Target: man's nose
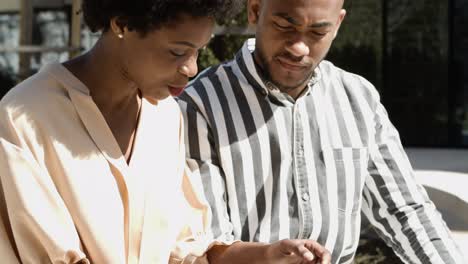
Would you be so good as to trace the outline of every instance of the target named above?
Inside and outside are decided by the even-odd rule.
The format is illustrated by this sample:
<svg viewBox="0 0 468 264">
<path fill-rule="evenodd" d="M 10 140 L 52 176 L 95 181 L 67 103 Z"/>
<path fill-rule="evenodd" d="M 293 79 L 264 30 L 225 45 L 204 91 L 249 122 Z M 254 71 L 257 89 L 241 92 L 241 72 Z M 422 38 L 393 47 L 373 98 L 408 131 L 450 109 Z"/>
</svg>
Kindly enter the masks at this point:
<svg viewBox="0 0 468 264">
<path fill-rule="evenodd" d="M 302 40 L 299 40 L 295 41 L 289 45 L 287 45 L 286 50 L 292 55 L 296 57 L 301 57 L 309 55 L 310 50 L 309 49 L 308 45 L 303 41 Z"/>
</svg>

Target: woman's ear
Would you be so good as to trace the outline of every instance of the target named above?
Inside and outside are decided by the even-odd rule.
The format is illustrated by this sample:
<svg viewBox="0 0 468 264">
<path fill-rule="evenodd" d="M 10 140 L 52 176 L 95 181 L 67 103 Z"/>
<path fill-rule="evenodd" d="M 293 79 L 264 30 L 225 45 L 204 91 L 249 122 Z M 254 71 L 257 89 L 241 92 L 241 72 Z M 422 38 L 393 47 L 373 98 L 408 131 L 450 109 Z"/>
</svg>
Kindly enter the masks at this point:
<svg viewBox="0 0 468 264">
<path fill-rule="evenodd" d="M 114 35 L 121 39 L 123 38 L 127 30 L 126 24 L 124 20 L 122 18 L 118 17 L 113 17 L 110 21 L 110 30 L 113 34 Z"/>
</svg>

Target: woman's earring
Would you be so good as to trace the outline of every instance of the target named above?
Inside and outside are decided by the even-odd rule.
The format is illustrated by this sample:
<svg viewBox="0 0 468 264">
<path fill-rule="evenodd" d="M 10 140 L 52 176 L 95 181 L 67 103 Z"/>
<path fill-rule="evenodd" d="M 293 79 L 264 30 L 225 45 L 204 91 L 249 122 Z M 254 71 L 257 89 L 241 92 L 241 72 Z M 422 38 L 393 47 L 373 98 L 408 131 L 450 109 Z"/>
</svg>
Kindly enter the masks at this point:
<svg viewBox="0 0 468 264">
<path fill-rule="evenodd" d="M 124 34 L 121 33 L 117 34 L 117 35 L 119 39 L 123 39 L 123 35 Z"/>
</svg>

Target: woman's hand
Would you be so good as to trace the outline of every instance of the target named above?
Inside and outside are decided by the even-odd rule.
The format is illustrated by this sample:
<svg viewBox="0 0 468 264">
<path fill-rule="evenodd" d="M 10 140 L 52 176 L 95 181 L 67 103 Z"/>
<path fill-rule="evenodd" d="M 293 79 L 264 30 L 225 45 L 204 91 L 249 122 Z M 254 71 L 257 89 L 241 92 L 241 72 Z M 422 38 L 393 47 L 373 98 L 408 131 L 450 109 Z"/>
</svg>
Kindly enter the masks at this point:
<svg viewBox="0 0 468 264">
<path fill-rule="evenodd" d="M 266 251 L 266 262 L 274 264 L 327 264 L 331 263 L 331 256 L 326 248 L 315 241 L 311 240 L 286 239 L 274 243 L 269 245 Z"/>
</svg>

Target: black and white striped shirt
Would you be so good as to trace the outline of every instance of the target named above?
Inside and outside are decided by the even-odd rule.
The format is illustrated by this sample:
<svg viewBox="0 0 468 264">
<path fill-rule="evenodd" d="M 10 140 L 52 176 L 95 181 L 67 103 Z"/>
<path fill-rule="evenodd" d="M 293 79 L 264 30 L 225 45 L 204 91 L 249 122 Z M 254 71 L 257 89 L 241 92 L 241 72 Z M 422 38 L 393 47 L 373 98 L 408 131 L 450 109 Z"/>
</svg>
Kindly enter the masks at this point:
<svg viewBox="0 0 468 264">
<path fill-rule="evenodd" d="M 321 62 L 303 95 L 295 100 L 283 93 L 265 86 L 256 70 L 253 59 L 254 40 L 248 40 L 233 61 L 203 71 L 178 100 L 184 114 L 188 162 L 196 178 L 200 175 L 204 185 L 206 197 L 212 208 L 213 219 L 212 228 L 214 237 L 219 239 L 270 242 L 286 238 L 308 238 L 316 240 L 332 252 L 332 263 L 351 263 L 358 245 L 362 210 L 378 232 L 406 263 L 463 263 L 462 258 L 450 235 L 445 223 L 422 187 L 415 182 L 412 168 L 402 148 L 397 131 L 391 123 L 374 87 L 362 77 L 344 71 L 325 61 Z"/>
</svg>

